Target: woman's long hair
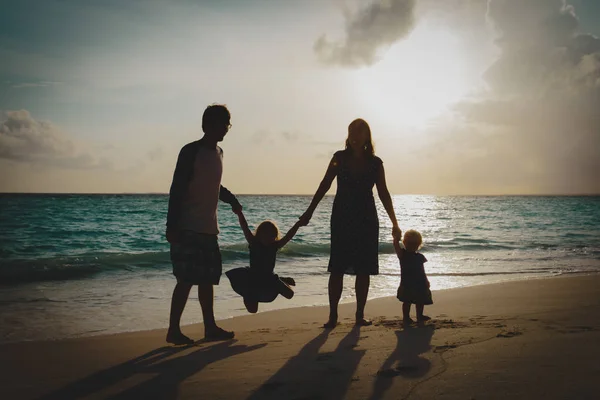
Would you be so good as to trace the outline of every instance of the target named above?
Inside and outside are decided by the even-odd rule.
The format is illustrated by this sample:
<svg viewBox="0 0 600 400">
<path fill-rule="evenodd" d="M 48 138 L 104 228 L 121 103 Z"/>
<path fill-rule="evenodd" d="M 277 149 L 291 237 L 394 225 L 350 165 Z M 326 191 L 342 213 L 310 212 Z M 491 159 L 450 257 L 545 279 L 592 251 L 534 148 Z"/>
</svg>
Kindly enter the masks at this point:
<svg viewBox="0 0 600 400">
<path fill-rule="evenodd" d="M 351 131 L 357 129 L 364 129 L 367 133 L 367 140 L 365 144 L 364 149 L 365 153 L 370 156 L 374 156 L 375 152 L 370 128 L 368 124 L 364 119 L 358 118 L 351 122 L 348 127 L 348 136 L 345 142 L 345 150 L 351 149 L 349 140 L 349 136 Z"/>
</svg>

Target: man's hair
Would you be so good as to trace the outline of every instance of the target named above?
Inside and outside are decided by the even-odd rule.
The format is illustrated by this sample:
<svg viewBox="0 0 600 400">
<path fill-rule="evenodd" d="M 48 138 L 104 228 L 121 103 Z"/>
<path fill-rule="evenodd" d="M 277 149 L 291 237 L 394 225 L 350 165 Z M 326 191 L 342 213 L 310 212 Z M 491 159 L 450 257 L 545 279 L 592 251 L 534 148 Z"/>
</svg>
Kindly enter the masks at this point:
<svg viewBox="0 0 600 400">
<path fill-rule="evenodd" d="M 230 120 L 231 116 L 229 111 L 225 105 L 218 104 L 208 105 L 203 114 L 202 121 L 202 127 L 204 131 L 209 127 L 218 124 L 228 124 Z"/>
</svg>

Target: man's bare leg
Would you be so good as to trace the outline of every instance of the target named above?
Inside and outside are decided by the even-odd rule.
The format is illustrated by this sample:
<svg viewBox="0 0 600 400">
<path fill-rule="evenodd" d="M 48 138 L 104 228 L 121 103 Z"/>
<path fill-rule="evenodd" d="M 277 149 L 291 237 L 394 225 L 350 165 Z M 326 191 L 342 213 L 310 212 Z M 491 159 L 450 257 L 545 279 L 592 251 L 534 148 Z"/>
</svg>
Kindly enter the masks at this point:
<svg viewBox="0 0 600 400">
<path fill-rule="evenodd" d="M 234 338 L 234 333 L 226 331 L 217 326 L 214 315 L 214 289 L 212 284 L 200 284 L 198 287 L 198 296 L 203 315 L 205 331 L 205 339 L 210 340 L 225 340 Z"/>
<path fill-rule="evenodd" d="M 193 340 L 181 333 L 180 324 L 181 317 L 187 302 L 192 285 L 182 282 L 178 282 L 175 287 L 172 296 L 169 326 L 166 339 L 167 342 L 178 345 L 185 344 L 192 344 Z"/>
</svg>

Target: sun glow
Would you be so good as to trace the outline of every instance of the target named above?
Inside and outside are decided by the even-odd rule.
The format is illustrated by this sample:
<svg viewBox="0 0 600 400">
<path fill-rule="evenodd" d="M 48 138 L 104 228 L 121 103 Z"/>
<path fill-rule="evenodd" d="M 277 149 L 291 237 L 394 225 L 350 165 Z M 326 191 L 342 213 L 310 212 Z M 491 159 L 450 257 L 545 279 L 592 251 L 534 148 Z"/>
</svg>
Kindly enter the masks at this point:
<svg viewBox="0 0 600 400">
<path fill-rule="evenodd" d="M 425 126 L 429 120 L 440 115 L 453 103 L 465 95 L 470 88 L 468 83 L 469 79 L 464 68 L 465 56 L 462 52 L 458 40 L 446 31 L 436 30 L 430 26 L 422 25 L 414 30 L 410 37 L 394 46 L 387 52 L 379 63 L 353 72 L 351 79 L 358 95 L 371 112 L 386 123 L 420 128 Z"/>
</svg>

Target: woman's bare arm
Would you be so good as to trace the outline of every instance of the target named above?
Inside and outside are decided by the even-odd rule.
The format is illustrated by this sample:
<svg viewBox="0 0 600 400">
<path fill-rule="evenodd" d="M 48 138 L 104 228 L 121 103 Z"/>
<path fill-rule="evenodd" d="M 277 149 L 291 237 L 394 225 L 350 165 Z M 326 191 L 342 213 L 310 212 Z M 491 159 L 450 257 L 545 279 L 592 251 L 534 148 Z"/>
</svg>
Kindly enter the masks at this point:
<svg viewBox="0 0 600 400">
<path fill-rule="evenodd" d="M 331 185 L 337 174 L 339 161 L 337 159 L 335 154 L 330 162 L 324 177 L 321 182 L 309 206 L 306 211 L 301 217 L 303 224 L 308 224 L 311 218 L 314 211 L 324 196 L 328 191 L 330 189 Z"/>
<path fill-rule="evenodd" d="M 393 236 L 399 240 L 401 236 L 401 231 L 398 225 L 395 213 L 391 196 L 387 187 L 384 168 L 382 163 L 379 169 L 376 184 L 379 197 L 392 223 L 393 227 L 392 232 Z"/>
</svg>

